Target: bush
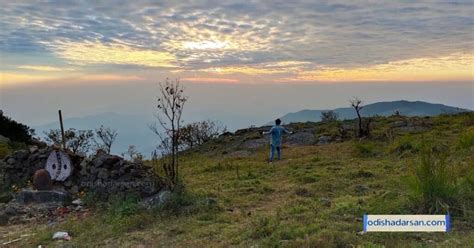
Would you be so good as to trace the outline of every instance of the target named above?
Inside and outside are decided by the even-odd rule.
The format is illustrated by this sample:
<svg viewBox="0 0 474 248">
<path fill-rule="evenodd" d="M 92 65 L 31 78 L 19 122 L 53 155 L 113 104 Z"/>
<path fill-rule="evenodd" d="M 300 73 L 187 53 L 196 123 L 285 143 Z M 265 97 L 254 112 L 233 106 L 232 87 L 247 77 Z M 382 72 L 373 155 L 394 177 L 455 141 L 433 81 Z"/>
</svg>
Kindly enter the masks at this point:
<svg viewBox="0 0 474 248">
<path fill-rule="evenodd" d="M 28 143 L 32 140 L 32 135 L 34 135 L 34 130 L 23 124 L 17 122 L 6 116 L 4 116 L 2 111 L 0 109 L 0 135 L 4 136 L 8 138 L 13 142 L 17 142 Z"/>
<path fill-rule="evenodd" d="M 472 147 L 474 146 L 474 130 L 468 130 L 468 131 L 462 134 L 461 135 L 458 142 L 458 149 L 463 150 L 468 150 Z"/>
<path fill-rule="evenodd" d="M 121 218 L 125 217 L 130 216 L 136 213 L 139 208 L 137 198 L 131 197 L 125 197 L 122 196 L 118 197 L 112 197 L 109 202 L 108 204 L 108 208 L 109 210 L 108 215 L 115 218 Z"/>
<path fill-rule="evenodd" d="M 391 144 L 389 151 L 392 153 L 396 153 L 400 155 L 407 153 L 415 153 L 419 151 L 419 146 L 411 135 L 404 135 Z"/>
<path fill-rule="evenodd" d="M 330 122 L 337 121 L 338 119 L 338 114 L 335 112 L 331 110 L 327 110 L 329 111 L 322 111 L 321 116 L 321 122 Z"/>
<path fill-rule="evenodd" d="M 251 226 L 250 230 L 249 237 L 253 239 L 260 239 L 264 238 L 269 237 L 277 230 L 279 224 L 277 220 L 273 218 L 266 216 L 258 216 L 251 222 Z"/>
<path fill-rule="evenodd" d="M 354 150 L 356 155 L 360 157 L 370 157 L 375 156 L 375 148 L 372 144 L 368 143 L 354 143 Z"/>
<path fill-rule="evenodd" d="M 1 159 L 5 157 L 11 153 L 12 151 L 12 150 L 8 144 L 6 143 L 0 143 L 0 159 Z"/>
<path fill-rule="evenodd" d="M 434 146 L 423 141 L 420 151 L 420 159 L 412 166 L 409 184 L 413 198 L 412 200 L 418 213 L 432 214 L 437 213 L 442 214 L 449 213 L 450 207 L 456 205 L 459 188 L 456 182 L 455 174 L 453 168 L 449 168 L 446 161 L 446 156 L 442 154 L 436 154 L 433 150 Z"/>
</svg>

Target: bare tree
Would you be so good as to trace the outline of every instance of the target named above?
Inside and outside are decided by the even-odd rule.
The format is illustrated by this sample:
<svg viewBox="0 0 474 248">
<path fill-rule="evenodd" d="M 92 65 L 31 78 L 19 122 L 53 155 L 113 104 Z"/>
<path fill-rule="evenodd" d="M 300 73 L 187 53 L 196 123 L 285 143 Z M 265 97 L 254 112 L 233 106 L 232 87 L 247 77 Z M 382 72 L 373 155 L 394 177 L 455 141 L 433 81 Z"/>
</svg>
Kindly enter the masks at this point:
<svg viewBox="0 0 474 248">
<path fill-rule="evenodd" d="M 358 117 L 358 125 L 357 136 L 360 137 L 369 136 L 370 132 L 370 125 L 372 121 L 372 118 L 367 118 L 367 120 L 364 125 L 362 116 L 361 115 L 361 110 L 365 107 L 361 105 L 364 103 L 359 98 L 355 97 L 354 98 L 350 100 L 351 105 L 354 109 L 355 110 Z"/>
<path fill-rule="evenodd" d="M 72 151 L 73 153 L 78 154 L 80 153 L 87 154 L 90 150 L 92 146 L 92 142 L 94 135 L 93 130 L 78 130 L 71 128 L 65 131 L 66 148 Z M 61 138 L 62 139 L 61 131 L 58 129 L 53 130 L 49 130 L 49 132 L 44 132 L 46 141 L 51 144 L 62 144 Z"/>
<path fill-rule="evenodd" d="M 360 111 L 364 108 L 364 106 L 362 106 L 363 101 L 356 97 L 355 97 L 354 98 L 350 100 L 351 105 L 354 109 L 355 110 L 358 117 L 358 134 L 357 132 L 358 137 L 362 137 L 363 136 L 362 133 L 362 119 Z"/>
<path fill-rule="evenodd" d="M 95 129 L 95 131 L 97 139 L 94 139 L 94 143 L 95 142 L 98 149 L 102 149 L 108 154 L 110 154 L 112 145 L 113 145 L 118 134 L 116 130 L 108 127 L 104 127 L 102 124 L 99 129 Z"/>
<path fill-rule="evenodd" d="M 327 110 L 329 111 L 322 111 L 321 116 L 321 121 L 324 122 L 330 122 L 337 121 L 338 118 L 338 114 L 335 112 L 331 110 Z"/>
<path fill-rule="evenodd" d="M 189 97 L 184 95 L 184 90 L 180 83 L 179 79 L 171 81 L 167 78 L 165 81 L 159 84 L 159 95 L 157 99 L 157 112 L 155 116 L 158 121 L 158 124 L 151 125 L 150 128 L 159 138 L 161 143 L 159 147 L 162 153 L 162 166 L 166 177 L 168 178 L 171 189 L 175 186 L 178 181 L 178 176 L 179 166 L 178 162 L 179 140 L 179 134 L 182 122 L 181 119 L 184 105 Z"/>
</svg>

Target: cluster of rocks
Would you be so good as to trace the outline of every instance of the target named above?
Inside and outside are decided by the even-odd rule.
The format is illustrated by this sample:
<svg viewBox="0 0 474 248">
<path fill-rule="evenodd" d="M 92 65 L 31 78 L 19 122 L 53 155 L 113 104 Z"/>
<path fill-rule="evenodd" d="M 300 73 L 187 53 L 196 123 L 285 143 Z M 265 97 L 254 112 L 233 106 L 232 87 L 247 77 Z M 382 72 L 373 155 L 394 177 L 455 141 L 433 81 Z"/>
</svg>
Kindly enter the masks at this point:
<svg viewBox="0 0 474 248">
<path fill-rule="evenodd" d="M 0 226 L 11 224 L 22 224 L 47 220 L 50 225 L 58 222 L 62 219 L 66 218 L 67 215 L 72 214 L 76 214 L 80 215 L 87 214 L 88 210 L 83 205 L 81 201 L 74 201 L 70 204 L 66 205 L 59 201 L 52 201 L 34 204 L 24 204 L 24 202 L 18 201 L 15 199 L 7 203 L 0 203 Z"/>
<path fill-rule="evenodd" d="M 52 222 L 70 213 L 79 214 L 87 210 L 77 200 L 70 201 L 80 196 L 82 192 L 92 192 L 103 199 L 107 199 L 110 195 L 131 194 L 143 198 L 144 205 L 151 206 L 165 201 L 168 196 L 162 192 L 167 192 L 161 183 L 155 177 L 151 167 L 139 162 L 130 162 L 121 157 L 100 151 L 90 158 L 78 156 L 71 153 L 69 155 L 73 169 L 71 175 L 63 182 L 53 181 L 45 169 L 47 158 L 54 149 L 49 147 L 42 148 L 32 147 L 28 150 L 19 150 L 0 161 L 0 173 L 2 184 L 11 188 L 15 193 L 3 191 L 0 196 L 0 225 L 16 223 L 24 223 L 45 218 Z M 38 175 L 44 175 L 46 172 L 47 176 L 38 181 Z"/>
<path fill-rule="evenodd" d="M 40 149 L 36 146 L 32 146 L 27 150 L 19 150 L 10 155 L 5 157 L 3 161 L 0 160 L 0 174 L 3 178 L 4 185 L 23 185 L 27 184 L 27 181 L 30 181 L 36 171 L 45 167 L 46 161 L 52 148 L 48 147 Z"/>
<path fill-rule="evenodd" d="M 82 191 L 93 191 L 103 196 L 107 196 L 118 193 L 133 193 L 142 197 L 146 197 L 155 194 L 162 187 L 156 180 L 150 167 L 146 166 L 142 163 L 130 162 L 118 156 L 112 155 L 99 151 L 96 155 L 90 158 L 69 154 L 73 168 L 73 172 L 65 182 L 54 182 L 53 187 L 58 190 L 62 190 L 74 195 Z M 17 185 L 24 187 L 28 185 L 28 182 L 32 182 L 35 172 L 45 168 L 46 160 L 53 149 L 49 147 L 40 149 L 33 147 L 28 150 L 20 150 L 16 152 L 0 161 L 0 175 L 3 179 L 3 183 L 10 186 Z"/>
<path fill-rule="evenodd" d="M 395 131 L 397 131 L 403 133 L 422 132 L 427 130 L 434 124 L 428 119 L 420 118 L 413 117 L 415 118 L 406 119 L 393 122 L 390 124 L 390 128 L 391 128 Z"/>
<path fill-rule="evenodd" d="M 91 159 L 87 158 L 83 159 L 79 166 L 80 170 L 76 170 L 79 176 L 74 176 L 65 181 L 64 185 L 69 189 L 71 193 L 84 189 L 91 190 L 102 195 L 108 195 L 120 193 L 134 193 L 141 197 L 147 197 L 153 195 L 158 192 L 163 185 L 159 184 L 155 177 L 151 167 L 147 166 L 140 162 L 134 162 L 126 161 L 121 157 L 114 155 L 107 154 L 100 151 Z"/>
</svg>

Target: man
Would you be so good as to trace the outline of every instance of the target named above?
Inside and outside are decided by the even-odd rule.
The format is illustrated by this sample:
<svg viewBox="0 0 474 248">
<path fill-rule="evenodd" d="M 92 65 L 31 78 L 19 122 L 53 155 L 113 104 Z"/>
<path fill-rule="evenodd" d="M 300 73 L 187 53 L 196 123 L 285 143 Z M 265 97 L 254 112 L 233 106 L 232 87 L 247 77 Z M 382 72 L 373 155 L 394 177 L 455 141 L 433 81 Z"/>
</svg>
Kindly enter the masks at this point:
<svg viewBox="0 0 474 248">
<path fill-rule="evenodd" d="M 271 147 L 269 159 L 269 163 L 273 161 L 274 153 L 275 149 L 276 149 L 279 161 L 281 158 L 281 137 L 283 133 L 291 134 L 293 133 L 289 131 L 285 128 L 281 126 L 280 127 L 281 121 L 282 120 L 278 119 L 276 120 L 275 121 L 275 126 L 274 126 L 267 132 L 263 132 L 263 135 L 271 134 L 271 141 L 270 143 Z"/>
</svg>

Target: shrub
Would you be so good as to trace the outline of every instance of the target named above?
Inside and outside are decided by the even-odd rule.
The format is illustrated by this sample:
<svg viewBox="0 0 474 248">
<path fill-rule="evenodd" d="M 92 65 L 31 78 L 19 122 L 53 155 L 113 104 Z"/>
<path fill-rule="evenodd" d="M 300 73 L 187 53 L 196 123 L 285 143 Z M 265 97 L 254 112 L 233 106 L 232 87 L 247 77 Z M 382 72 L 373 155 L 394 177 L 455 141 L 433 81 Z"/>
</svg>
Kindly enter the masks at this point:
<svg viewBox="0 0 474 248">
<path fill-rule="evenodd" d="M 462 134 L 461 135 L 458 142 L 458 149 L 463 150 L 467 150 L 474 146 L 474 130 L 468 130 L 468 131 Z"/>
<path fill-rule="evenodd" d="M 0 109 L 0 135 L 4 136 L 15 142 L 29 143 L 32 139 L 32 135 L 34 135 L 34 129 L 32 129 L 25 125 L 17 122 L 6 116 L 4 116 L 2 111 Z"/>
<path fill-rule="evenodd" d="M 436 154 L 433 150 L 433 146 L 423 141 L 420 151 L 420 158 L 411 168 L 411 172 L 409 184 L 415 206 L 417 212 L 430 214 L 437 213 L 449 213 L 450 206 L 456 205 L 458 189 L 454 171 L 448 167 L 446 160 L 446 156 L 442 154 Z"/>
<path fill-rule="evenodd" d="M 279 223 L 278 222 L 275 218 L 273 218 L 266 216 L 257 216 L 251 223 L 251 227 L 250 231 L 249 236 L 254 239 L 259 239 L 269 237 L 276 231 Z"/>
<path fill-rule="evenodd" d="M 331 110 L 327 110 L 329 111 L 322 111 L 321 116 L 321 122 L 330 122 L 337 121 L 338 119 L 338 114 L 335 112 Z"/>
<path fill-rule="evenodd" d="M 358 143 L 354 143 L 354 150 L 356 155 L 360 157 L 371 157 L 375 155 L 375 148 L 372 144 L 368 143 L 360 143 L 356 142 Z"/>
<path fill-rule="evenodd" d="M 11 153 L 12 151 L 10 147 L 7 143 L 0 143 L 0 159 L 4 158 L 5 157 Z"/>
<path fill-rule="evenodd" d="M 400 155 L 407 153 L 415 153 L 419 151 L 419 146 L 411 135 L 406 135 L 396 139 L 396 141 L 392 143 L 389 149 L 390 153 L 396 153 Z"/>
<path fill-rule="evenodd" d="M 118 196 L 116 197 L 112 197 L 109 202 L 108 205 L 109 212 L 108 214 L 112 217 L 117 218 L 121 218 L 125 217 L 130 216 L 136 213 L 138 209 L 138 201 L 137 199 L 133 197 Z"/>
</svg>

